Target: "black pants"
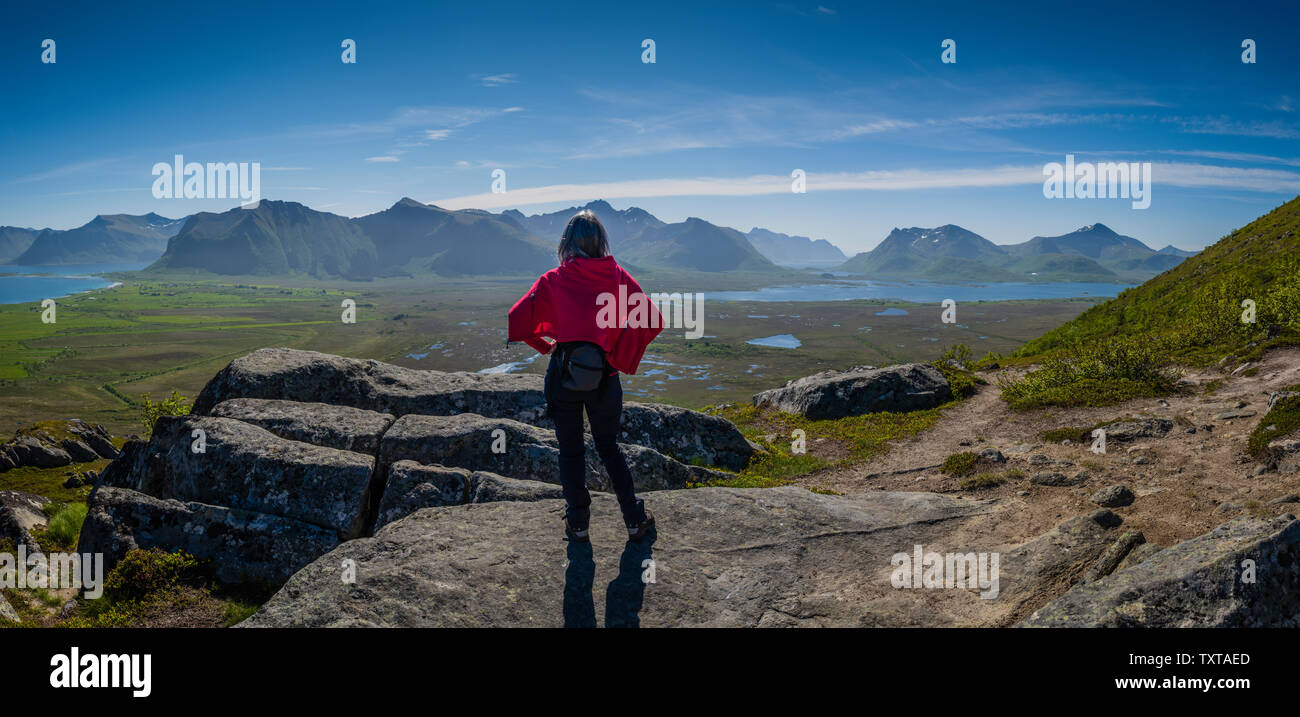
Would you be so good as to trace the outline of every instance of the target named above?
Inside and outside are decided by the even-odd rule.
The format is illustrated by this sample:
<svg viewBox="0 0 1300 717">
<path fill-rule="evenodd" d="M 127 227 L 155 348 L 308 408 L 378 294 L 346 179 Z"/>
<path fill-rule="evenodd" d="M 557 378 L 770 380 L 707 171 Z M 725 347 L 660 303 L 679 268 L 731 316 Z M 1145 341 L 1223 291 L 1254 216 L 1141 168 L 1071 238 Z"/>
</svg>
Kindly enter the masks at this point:
<svg viewBox="0 0 1300 717">
<path fill-rule="evenodd" d="M 622 403 L 622 390 L 617 373 L 607 377 L 601 389 L 583 392 L 569 391 L 559 385 L 559 366 L 554 354 L 548 366 L 545 382 L 545 392 L 549 414 L 554 423 L 559 450 L 559 468 L 561 483 L 568 508 L 567 515 L 573 528 L 580 529 L 588 525 L 591 498 L 586 485 L 586 450 L 583 425 L 583 411 L 585 407 L 596 449 L 609 475 L 626 524 L 635 526 L 645 519 L 643 503 L 635 497 L 632 476 L 616 440 L 621 417 Z"/>
</svg>

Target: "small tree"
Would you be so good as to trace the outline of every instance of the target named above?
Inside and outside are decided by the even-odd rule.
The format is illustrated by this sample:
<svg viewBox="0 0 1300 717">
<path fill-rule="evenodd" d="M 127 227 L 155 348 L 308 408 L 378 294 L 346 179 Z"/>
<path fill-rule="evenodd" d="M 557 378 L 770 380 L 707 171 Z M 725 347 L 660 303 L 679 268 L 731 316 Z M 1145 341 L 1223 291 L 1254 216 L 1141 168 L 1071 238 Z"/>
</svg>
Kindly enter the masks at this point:
<svg viewBox="0 0 1300 717">
<path fill-rule="evenodd" d="M 173 389 L 167 397 L 157 402 L 153 401 L 148 394 L 141 394 L 141 401 L 139 405 L 141 414 L 141 419 L 146 435 L 152 434 L 157 421 L 162 416 L 175 416 L 188 415 L 194 402 L 181 395 L 177 390 Z"/>
</svg>

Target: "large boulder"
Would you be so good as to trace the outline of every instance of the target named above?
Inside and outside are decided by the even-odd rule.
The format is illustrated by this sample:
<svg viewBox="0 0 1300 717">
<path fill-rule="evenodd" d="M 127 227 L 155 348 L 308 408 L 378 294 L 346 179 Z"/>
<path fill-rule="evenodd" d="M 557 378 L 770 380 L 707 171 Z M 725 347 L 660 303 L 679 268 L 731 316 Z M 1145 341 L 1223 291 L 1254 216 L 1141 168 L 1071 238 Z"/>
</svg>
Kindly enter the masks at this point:
<svg viewBox="0 0 1300 717">
<path fill-rule="evenodd" d="M 374 455 L 378 451 L 379 439 L 395 419 L 393 415 L 345 406 L 272 399 L 237 398 L 224 401 L 216 405 L 211 412 L 213 416 L 237 419 L 261 427 L 282 438 L 321 446 Z"/>
<path fill-rule="evenodd" d="M 230 363 L 207 384 L 196 399 L 193 414 L 214 414 L 219 404 L 235 398 L 250 398 L 296 401 L 305 400 L 399 416 L 410 414 L 442 416 L 469 413 L 514 420 L 546 428 L 553 426 L 546 414 L 542 377 L 534 374 L 484 374 L 412 369 L 372 360 L 353 359 L 316 352 L 281 348 L 257 350 Z M 732 470 L 742 470 L 755 450 L 734 425 L 722 418 L 672 406 L 626 402 L 619 433 L 621 442 L 643 445 L 685 461 L 698 461 Z"/>
<path fill-rule="evenodd" d="M 404 415 L 396 421 L 382 438 L 379 455 L 380 469 L 404 460 L 484 471 L 511 478 L 558 483 L 558 444 L 552 431 L 509 419 L 489 418 L 467 413 L 453 416 Z M 647 447 L 623 443 L 621 447 L 638 491 L 683 488 L 690 482 L 715 478 L 726 478 L 727 474 L 684 464 Z M 586 454 L 588 484 L 603 491 L 609 487 L 608 475 L 589 438 Z"/>
<path fill-rule="evenodd" d="M 227 418 L 198 416 L 160 417 L 148 444 L 129 443 L 121 456 L 103 472 L 102 484 L 141 492 L 157 498 L 170 498 L 250 511 L 308 523 L 334 532 L 342 539 L 357 537 L 364 528 L 375 457 L 287 440 L 251 424 Z M 203 452 L 194 453 L 195 431 L 202 431 Z"/>
<path fill-rule="evenodd" d="M 1022 625 L 1033 627 L 1300 627 L 1300 521 L 1290 514 L 1267 520 L 1248 517 L 1238 518 L 1200 536 L 1164 549 L 1097 581 L 1082 584 L 1033 613 Z"/>
<path fill-rule="evenodd" d="M 169 552 L 183 550 L 211 564 L 218 579 L 228 583 L 256 582 L 277 587 L 299 569 L 337 545 L 339 541 L 336 531 L 288 518 L 191 501 L 158 498 L 128 489 L 100 486 L 88 501 L 89 512 L 81 530 L 78 552 L 105 554 L 105 570 L 110 570 L 132 549 L 158 548 Z"/>
<path fill-rule="evenodd" d="M 895 412 L 925 409 L 937 406 L 953 398 L 950 386 L 939 370 L 927 364 L 912 363 L 882 368 L 858 367 L 843 371 L 827 371 L 791 381 L 782 387 L 761 392 L 752 397 L 754 404 L 759 406 L 767 404 L 785 412 L 796 413 L 813 420 L 832 419 L 883 411 Z"/>
<path fill-rule="evenodd" d="M 1070 577 L 1083 572 L 1114 539 L 1100 520 L 1087 516 L 1071 519 L 1044 535 L 1009 549 L 999 545 L 986 528 L 992 519 L 1016 520 L 1012 506 L 934 494 L 877 491 L 849 496 L 820 495 L 794 486 L 768 489 L 705 488 L 647 494 L 646 501 L 656 514 L 657 532 L 641 542 L 628 542 L 612 495 L 594 495 L 591 543 L 565 542 L 561 525 L 563 500 L 483 503 L 425 508 L 386 525 L 372 537 L 348 541 L 300 571 L 243 626 L 627 626 L 830 626 L 1007 625 L 1068 588 Z M 896 558 L 922 545 L 929 551 L 1002 551 L 1000 593 L 981 597 L 980 590 L 895 587 Z M 356 583 L 341 581 L 343 560 L 356 561 Z"/>
</svg>

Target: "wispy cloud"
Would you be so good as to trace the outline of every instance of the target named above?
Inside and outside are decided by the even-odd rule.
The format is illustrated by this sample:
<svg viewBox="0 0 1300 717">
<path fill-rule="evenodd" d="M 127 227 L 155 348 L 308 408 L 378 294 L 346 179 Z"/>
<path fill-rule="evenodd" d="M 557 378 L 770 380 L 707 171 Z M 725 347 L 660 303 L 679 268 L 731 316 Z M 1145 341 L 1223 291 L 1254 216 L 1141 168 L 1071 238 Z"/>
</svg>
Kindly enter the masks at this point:
<svg viewBox="0 0 1300 717">
<path fill-rule="evenodd" d="M 436 129 L 434 130 L 426 130 L 425 133 L 426 138 L 430 140 L 443 140 L 449 137 L 454 130 L 448 129 Z"/>
<path fill-rule="evenodd" d="M 294 137 L 304 139 L 327 140 L 349 140 L 393 135 L 403 131 L 429 127 L 462 128 L 504 115 L 520 111 L 520 107 L 501 108 L 460 106 L 420 106 L 398 108 L 385 118 L 372 121 L 301 127 L 292 131 Z"/>
<path fill-rule="evenodd" d="M 435 201 L 438 206 L 454 209 L 472 208 L 492 209 L 562 202 L 579 202 L 602 198 L 651 198 L 675 196 L 753 196 L 791 193 L 791 177 L 778 175 L 752 175 L 732 178 L 710 177 L 652 179 L 583 184 L 563 184 L 446 198 Z M 1043 185 L 1043 165 L 986 168 L 930 169 L 907 169 L 860 172 L 812 173 L 807 174 L 807 191 L 903 191 Z M 1277 170 L 1227 167 L 1199 164 L 1153 163 L 1152 180 L 1158 193 L 1160 185 L 1204 188 L 1211 187 L 1243 191 L 1278 193 L 1300 193 L 1300 173 Z"/>
<path fill-rule="evenodd" d="M 1237 120 L 1224 115 L 1216 117 L 1168 117 L 1161 120 L 1179 125 L 1184 132 L 1195 134 L 1204 134 L 1259 137 L 1277 139 L 1291 139 L 1300 138 L 1300 127 L 1295 124 L 1281 121 Z"/>
<path fill-rule="evenodd" d="M 81 162 L 66 164 L 43 171 L 21 177 L 10 181 L 9 184 L 23 184 L 70 176 L 101 168 L 118 160 L 115 156 Z"/>
<path fill-rule="evenodd" d="M 373 156 L 365 159 L 366 162 L 375 163 L 395 163 L 400 161 L 398 157 L 387 155 L 382 156 Z"/>
<path fill-rule="evenodd" d="M 518 79 L 515 73 L 499 73 L 501 74 L 481 75 L 472 75 L 472 77 L 478 80 L 481 85 L 488 87 L 495 87 L 504 85 L 517 83 Z"/>
</svg>

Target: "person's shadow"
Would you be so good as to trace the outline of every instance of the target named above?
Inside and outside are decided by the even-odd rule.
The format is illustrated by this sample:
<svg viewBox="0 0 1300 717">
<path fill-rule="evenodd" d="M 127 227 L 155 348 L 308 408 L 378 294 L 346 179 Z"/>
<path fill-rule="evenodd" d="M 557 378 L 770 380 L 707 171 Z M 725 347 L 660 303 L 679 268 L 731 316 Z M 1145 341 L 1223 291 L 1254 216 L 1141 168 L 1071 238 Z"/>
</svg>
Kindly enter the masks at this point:
<svg viewBox="0 0 1300 717">
<path fill-rule="evenodd" d="M 639 613 L 642 608 L 647 575 L 653 575 L 652 549 L 658 533 L 652 528 L 648 535 L 639 542 L 627 541 L 619 563 L 619 573 L 607 588 L 605 604 L 605 626 L 609 628 L 624 627 L 639 627 Z M 569 541 L 567 550 L 568 562 L 564 591 L 563 608 L 565 627 L 584 628 L 596 627 L 593 590 L 595 568 L 591 544 Z"/>
<path fill-rule="evenodd" d="M 564 627 L 569 628 L 596 628 L 596 623 L 593 596 L 593 586 L 595 569 L 591 543 L 568 540 L 567 552 L 568 564 L 566 569 L 563 602 Z"/>
<path fill-rule="evenodd" d="M 642 608 L 647 576 L 653 575 L 652 548 L 657 536 L 655 529 L 651 528 L 650 532 L 639 542 L 628 541 L 621 556 L 618 575 L 607 587 L 605 606 L 605 627 L 610 628 L 632 628 L 639 627 L 639 614 Z"/>
</svg>

